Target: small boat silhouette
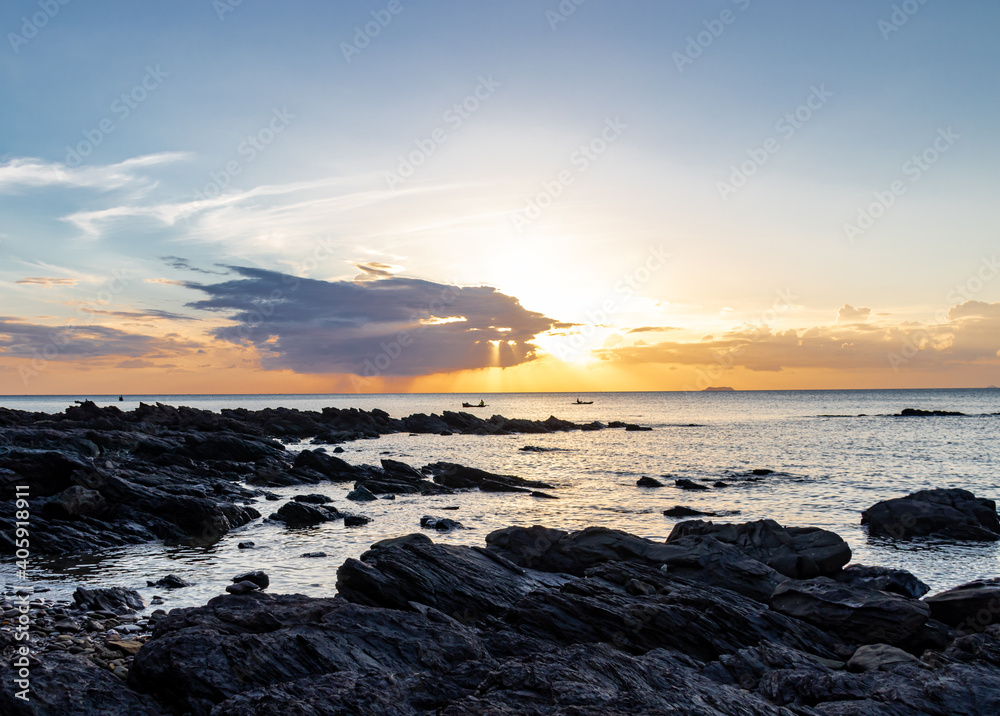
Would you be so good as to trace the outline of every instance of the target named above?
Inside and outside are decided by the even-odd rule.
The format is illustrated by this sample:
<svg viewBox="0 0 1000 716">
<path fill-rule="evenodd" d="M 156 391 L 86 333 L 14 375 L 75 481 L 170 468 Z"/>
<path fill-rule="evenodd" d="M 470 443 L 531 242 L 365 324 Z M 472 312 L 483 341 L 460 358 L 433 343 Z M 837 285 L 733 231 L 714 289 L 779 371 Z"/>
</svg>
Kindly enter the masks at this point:
<svg viewBox="0 0 1000 716">
<path fill-rule="evenodd" d="M 588 405 L 593 404 L 593 401 L 583 401 L 578 398 L 573 404 L 580 405 Z"/>
</svg>

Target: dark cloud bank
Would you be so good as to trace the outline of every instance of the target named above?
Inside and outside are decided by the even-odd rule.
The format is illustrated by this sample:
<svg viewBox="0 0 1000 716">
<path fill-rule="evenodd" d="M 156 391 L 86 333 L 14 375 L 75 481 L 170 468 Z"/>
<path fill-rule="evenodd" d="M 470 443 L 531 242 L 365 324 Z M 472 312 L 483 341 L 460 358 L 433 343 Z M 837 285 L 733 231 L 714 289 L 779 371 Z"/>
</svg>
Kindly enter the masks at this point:
<svg viewBox="0 0 1000 716">
<path fill-rule="evenodd" d="M 260 352 L 263 368 L 288 369 L 301 373 L 352 373 L 358 375 L 412 376 L 495 366 L 508 367 L 535 359 L 535 348 L 529 341 L 549 328 L 566 326 L 538 313 L 524 309 L 517 300 L 490 287 L 457 287 L 416 279 L 390 276 L 387 272 L 369 272 L 364 281 L 326 281 L 300 278 L 268 270 L 233 266 L 228 268 L 242 278 L 214 284 L 187 283 L 209 297 L 190 304 L 191 308 L 226 313 L 239 324 L 216 329 L 215 337 L 232 343 L 251 344 Z"/>
</svg>

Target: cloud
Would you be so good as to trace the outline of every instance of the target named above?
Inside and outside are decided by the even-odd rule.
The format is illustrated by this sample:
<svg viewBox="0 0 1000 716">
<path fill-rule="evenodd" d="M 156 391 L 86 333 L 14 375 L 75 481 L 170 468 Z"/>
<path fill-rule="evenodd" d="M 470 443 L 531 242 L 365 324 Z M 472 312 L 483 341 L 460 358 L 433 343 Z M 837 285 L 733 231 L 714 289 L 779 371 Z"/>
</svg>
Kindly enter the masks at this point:
<svg viewBox="0 0 1000 716">
<path fill-rule="evenodd" d="M 356 262 L 352 264 L 358 269 L 362 271 L 361 275 L 355 277 L 355 281 L 365 281 L 380 278 L 390 277 L 397 271 L 396 267 L 377 262 L 358 263 Z"/>
<path fill-rule="evenodd" d="M 665 332 L 679 330 L 681 329 L 679 327 L 661 326 L 644 326 L 631 329 L 626 332 L 630 333 L 657 332 Z"/>
<path fill-rule="evenodd" d="M 57 359 L 62 358 L 82 359 L 115 356 L 134 358 L 147 357 L 153 354 L 180 354 L 197 346 L 172 336 L 160 337 L 130 333 L 103 326 L 67 326 L 55 327 L 23 322 L 15 318 L 0 316 L 0 357 Z"/>
<path fill-rule="evenodd" d="M 848 304 L 846 304 L 838 310 L 837 323 L 843 323 L 866 322 L 871 313 L 871 309 L 866 307 L 855 308 Z"/>
<path fill-rule="evenodd" d="M 15 282 L 18 284 L 26 284 L 41 285 L 46 287 L 61 286 L 74 286 L 78 284 L 78 279 L 64 278 L 42 277 L 26 277 Z"/>
<path fill-rule="evenodd" d="M 204 274 L 215 275 L 225 275 L 229 272 L 221 271 L 212 271 L 193 266 L 188 259 L 175 256 L 164 256 L 159 259 L 172 268 L 180 270 L 185 270 Z"/>
<path fill-rule="evenodd" d="M 0 165 L 0 193 L 17 193 L 22 189 L 56 186 L 90 188 L 107 191 L 149 182 L 140 176 L 138 170 L 188 158 L 189 154 L 182 152 L 165 152 L 136 157 L 113 165 L 91 165 L 72 168 L 64 164 L 33 158 L 15 158 Z"/>
<path fill-rule="evenodd" d="M 142 311 L 115 311 L 95 308 L 86 304 L 82 304 L 79 310 L 84 313 L 98 315 L 137 320 L 177 320 L 186 321 L 197 320 L 192 316 L 184 315 L 169 311 L 157 309 L 150 309 Z"/>
<path fill-rule="evenodd" d="M 534 337 L 558 325 L 554 320 L 523 308 L 517 300 L 490 287 L 461 287 L 402 277 L 385 277 L 361 282 L 306 279 L 268 270 L 231 266 L 242 278 L 212 285 L 189 284 L 190 288 L 204 292 L 209 298 L 188 304 L 196 309 L 226 313 L 239 324 L 215 330 L 216 338 L 238 344 L 248 343 L 257 347 L 264 369 L 288 369 L 301 373 L 343 373 L 409 376 L 480 368 L 512 366 L 535 359 Z"/>
<path fill-rule="evenodd" d="M 594 352 L 599 359 L 620 364 L 670 364 L 742 367 L 755 371 L 778 371 L 788 368 L 815 368 L 839 370 L 889 370 L 904 364 L 913 370 L 938 371 L 979 363 L 997 364 L 997 352 L 1000 347 L 1000 303 L 966 302 L 947 311 L 948 322 L 927 325 L 908 323 L 891 326 L 860 323 L 830 325 L 773 332 L 766 326 L 746 327 L 715 336 L 707 336 L 700 342 L 661 342 L 649 345 L 618 346 Z"/>
</svg>

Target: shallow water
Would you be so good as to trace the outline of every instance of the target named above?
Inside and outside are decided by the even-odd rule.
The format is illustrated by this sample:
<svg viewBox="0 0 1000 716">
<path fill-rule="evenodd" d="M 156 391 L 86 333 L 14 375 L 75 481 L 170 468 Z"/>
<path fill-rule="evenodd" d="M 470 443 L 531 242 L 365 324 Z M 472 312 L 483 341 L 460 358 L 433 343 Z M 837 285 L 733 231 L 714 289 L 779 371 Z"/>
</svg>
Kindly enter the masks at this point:
<svg viewBox="0 0 1000 716">
<path fill-rule="evenodd" d="M 326 595 L 335 592 L 337 567 L 378 540 L 419 531 L 419 517 L 428 514 L 458 519 L 468 528 L 431 538 L 450 543 L 481 544 L 490 530 L 513 524 L 538 524 L 570 530 L 600 524 L 662 541 L 678 520 L 662 516 L 662 510 L 676 505 L 741 514 L 716 519 L 735 522 L 769 517 L 785 525 L 816 526 L 834 530 L 851 544 L 856 562 L 907 568 L 937 590 L 998 573 L 1000 550 L 996 544 L 902 543 L 868 538 L 860 524 L 860 511 L 877 501 L 932 487 L 962 487 L 994 500 L 1000 493 L 997 476 L 1000 390 L 938 390 L 930 391 L 846 391 L 686 393 L 315 396 L 130 396 L 121 404 L 115 397 L 73 396 L 0 398 L 0 406 L 56 413 L 82 397 L 128 409 L 143 401 L 204 408 L 285 406 L 317 410 L 326 406 L 386 409 L 392 416 L 458 410 L 463 399 L 473 403 L 485 396 L 488 408 L 468 410 L 476 414 L 539 419 L 554 415 L 579 422 L 625 420 L 653 427 L 653 432 L 598 431 L 542 435 L 492 436 L 394 435 L 346 444 L 342 457 L 351 462 L 376 464 L 385 456 L 419 467 L 435 461 L 449 461 L 551 483 L 560 500 L 544 500 L 525 495 L 475 492 L 435 497 L 408 496 L 357 505 L 344 499 L 350 484 L 273 489 L 285 499 L 304 492 L 328 494 L 338 508 L 373 517 L 365 527 L 345 528 L 338 522 L 300 530 L 258 520 L 209 547 L 139 546 L 76 559 L 32 560 L 32 578 L 55 596 L 67 595 L 77 584 L 128 586 L 165 597 L 168 607 L 201 603 L 218 594 L 240 570 L 263 569 L 271 576 L 271 591 Z M 702 493 L 673 488 L 674 477 L 733 481 L 732 487 Z M 906 407 L 963 411 L 968 416 L 909 418 L 890 417 Z M 170 593 L 144 586 L 170 572 L 197 584 Z M 733 476 L 757 467 L 778 472 L 753 483 Z M 638 489 L 634 481 L 644 475 L 663 478 L 667 488 Z M 0 584 L 13 583 L 13 566 L 0 563 Z M 262 501 L 256 507 L 266 516 L 283 503 Z M 520 452 L 525 444 L 558 449 L 544 452 Z M 254 540 L 256 549 L 239 550 L 237 543 Z M 323 550 L 324 558 L 301 558 L 301 554 Z M 577 396 L 594 405 L 572 405 Z"/>
</svg>

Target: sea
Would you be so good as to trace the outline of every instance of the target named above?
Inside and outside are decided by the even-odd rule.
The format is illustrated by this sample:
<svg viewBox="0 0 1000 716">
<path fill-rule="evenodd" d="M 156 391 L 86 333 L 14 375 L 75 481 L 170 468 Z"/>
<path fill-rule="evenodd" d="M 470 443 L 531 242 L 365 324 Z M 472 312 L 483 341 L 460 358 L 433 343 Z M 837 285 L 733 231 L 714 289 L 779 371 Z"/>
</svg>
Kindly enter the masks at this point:
<svg viewBox="0 0 1000 716">
<path fill-rule="evenodd" d="M 381 409 L 396 417 L 449 410 L 526 419 L 564 418 L 578 423 L 624 421 L 651 427 L 650 431 L 609 430 L 532 435 L 486 436 L 396 434 L 344 444 L 342 458 L 356 464 L 377 464 L 386 457 L 417 467 L 442 460 L 550 483 L 556 501 L 519 494 L 466 492 L 447 496 L 399 496 L 395 499 L 356 504 L 344 499 L 352 485 L 331 484 L 273 489 L 283 502 L 259 501 L 255 506 L 265 517 L 297 493 L 323 493 L 337 508 L 373 518 L 365 527 L 345 528 L 340 521 L 297 530 L 261 518 L 209 546 L 143 545 L 63 558 L 31 557 L 28 572 L 33 586 L 52 599 L 68 598 L 76 586 L 125 586 L 165 600 L 164 608 L 198 605 L 217 595 L 241 572 L 262 569 L 269 574 L 272 592 L 328 596 L 336 592 L 337 569 L 346 559 L 357 558 L 376 541 L 422 531 L 443 544 L 482 545 L 490 531 L 511 525 L 539 525 L 571 531 L 598 524 L 662 542 L 680 519 L 663 516 L 663 510 L 678 505 L 718 513 L 717 522 L 741 522 L 769 518 L 787 526 L 816 526 L 836 532 L 852 546 L 853 562 L 908 569 L 938 592 L 974 579 L 1000 576 L 1000 543 L 964 543 L 926 539 L 903 542 L 869 536 L 860 523 L 861 512 L 876 502 L 929 488 L 964 488 L 982 497 L 1000 499 L 1000 390 L 996 389 L 805 391 L 320 395 L 170 395 L 118 396 L 0 396 L 0 407 L 56 413 L 82 398 L 127 409 L 154 402 L 205 409 L 285 407 L 319 411 L 323 407 Z M 420 529 L 420 518 L 426 515 L 456 519 L 465 527 L 445 534 Z M 11 557 L 0 560 L 0 586 L 21 587 Z M 170 573 L 194 584 L 172 591 L 146 585 Z M 962 416 L 899 417 L 904 408 L 958 411 Z M 710 486 L 720 480 L 730 486 L 690 492 L 673 486 L 681 477 Z M 635 483 L 643 475 L 661 480 L 663 488 L 639 488 Z M 487 407 L 463 409 L 461 403 L 482 401 Z M 286 446 L 292 451 L 316 447 L 304 442 Z M 775 471 L 754 480 L 751 470 Z M 237 543 L 249 541 L 256 547 L 240 550 Z"/>
</svg>

